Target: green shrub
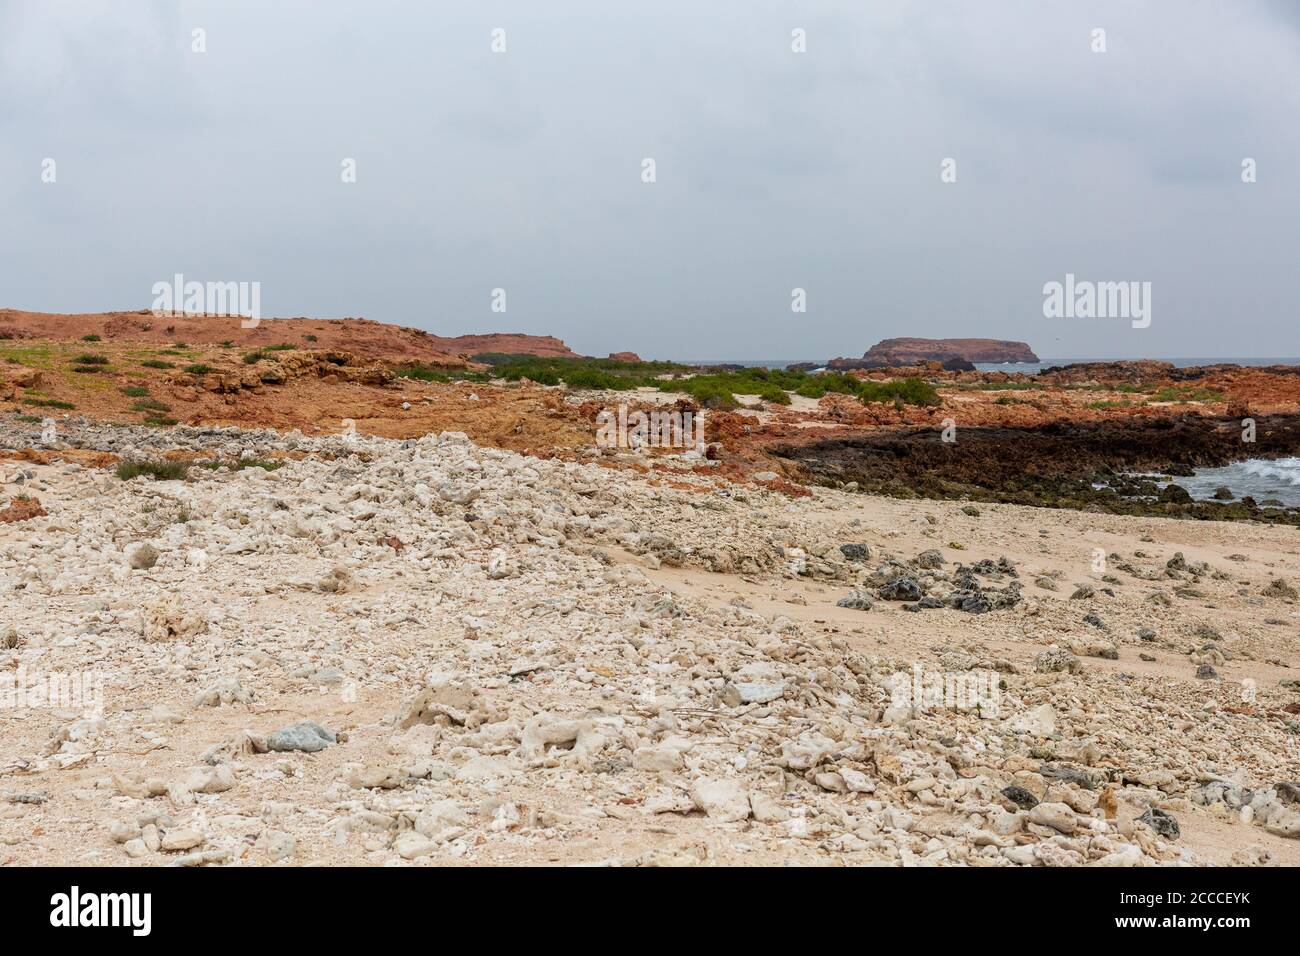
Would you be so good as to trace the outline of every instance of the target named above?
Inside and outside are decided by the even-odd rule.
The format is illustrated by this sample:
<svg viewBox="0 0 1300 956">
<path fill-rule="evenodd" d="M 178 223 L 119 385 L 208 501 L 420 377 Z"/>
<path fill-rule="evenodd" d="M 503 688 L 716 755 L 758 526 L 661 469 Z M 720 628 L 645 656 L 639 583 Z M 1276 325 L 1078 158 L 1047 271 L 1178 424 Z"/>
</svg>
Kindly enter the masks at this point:
<svg viewBox="0 0 1300 956">
<path fill-rule="evenodd" d="M 690 395 L 704 408 L 718 410 L 727 410 L 737 408 L 738 404 L 731 389 L 716 377 L 705 377 L 701 376 L 680 382 L 682 389 Z"/>
<path fill-rule="evenodd" d="M 128 397 L 139 398 L 148 396 L 149 392 L 149 388 L 142 386 L 128 386 L 121 389 L 121 393 Z"/>
<path fill-rule="evenodd" d="M 132 409 L 136 411 L 152 411 L 167 412 L 171 411 L 170 406 L 158 401 L 151 399 L 146 399 L 133 403 Z"/>
<path fill-rule="evenodd" d="M 882 382 L 864 381 L 857 394 L 863 403 L 892 401 L 921 406 L 932 406 L 941 404 L 941 400 L 936 390 L 928 383 L 918 378 Z"/>
<path fill-rule="evenodd" d="M 97 342 L 101 340 L 101 338 L 98 334 L 91 333 L 81 337 L 81 340 L 87 342 Z"/>
<path fill-rule="evenodd" d="M 78 364 L 87 365 L 106 365 L 110 362 L 106 356 L 88 353 L 77 356 L 73 361 Z"/>
<path fill-rule="evenodd" d="M 184 367 L 183 371 L 198 376 L 204 375 L 213 371 L 212 367 L 201 363 L 196 363 Z"/>
<path fill-rule="evenodd" d="M 188 471 L 188 465 L 183 462 L 174 462 L 162 460 L 149 460 L 129 460 L 121 461 L 114 472 L 119 479 L 128 480 L 143 476 L 156 480 L 180 480 L 186 478 Z"/>
<path fill-rule="evenodd" d="M 152 359 L 141 361 L 140 364 L 145 367 L 157 369 L 170 369 L 175 367 L 174 363 L 162 360 Z"/>
<path fill-rule="evenodd" d="M 624 390 L 635 388 L 638 382 L 630 378 L 619 376 L 598 369 L 580 367 L 563 371 L 563 382 L 570 388 Z"/>
<path fill-rule="evenodd" d="M 757 393 L 762 400 L 768 402 L 783 405 L 790 405 L 792 401 L 788 393 L 783 389 L 775 385 L 766 385 Z"/>
</svg>

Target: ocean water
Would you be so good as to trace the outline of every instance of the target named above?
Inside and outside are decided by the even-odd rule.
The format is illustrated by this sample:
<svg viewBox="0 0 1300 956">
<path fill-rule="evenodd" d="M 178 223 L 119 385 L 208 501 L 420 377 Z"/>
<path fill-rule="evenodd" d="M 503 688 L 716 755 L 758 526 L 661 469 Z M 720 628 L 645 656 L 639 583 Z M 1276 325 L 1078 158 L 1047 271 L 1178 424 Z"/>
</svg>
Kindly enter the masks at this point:
<svg viewBox="0 0 1300 956">
<path fill-rule="evenodd" d="M 1178 367 L 1220 364 L 1236 364 L 1246 366 L 1281 365 L 1300 365 L 1300 357 L 1268 358 L 1195 358 L 1181 357 L 1177 358 L 1160 358 L 1155 360 L 1169 362 Z M 978 370 L 989 371 L 1020 372 L 1026 374 L 1035 374 L 1045 368 L 1076 363 L 1121 361 L 1117 359 L 1072 358 L 1051 358 L 1035 363 L 975 363 Z M 708 359 L 704 360 L 682 360 L 692 364 L 723 364 L 747 367 L 763 367 L 773 369 L 781 369 L 793 364 L 826 361 L 822 359 L 772 359 L 768 360 Z"/>
<path fill-rule="evenodd" d="M 1213 500 L 1214 490 L 1227 486 L 1234 494 L 1233 501 L 1250 495 L 1258 502 L 1268 499 L 1277 499 L 1289 506 L 1300 507 L 1300 458 L 1288 457 L 1271 460 L 1263 459 L 1247 459 L 1221 467 L 1197 469 L 1194 476 L 1174 478 L 1174 482 L 1184 488 L 1197 500 Z"/>
<path fill-rule="evenodd" d="M 1159 358 L 1153 360 L 1169 362 L 1178 368 L 1219 364 L 1235 364 L 1245 366 L 1286 365 L 1300 365 L 1300 358 L 1193 358 L 1181 357 L 1179 358 Z M 1080 363 L 1122 361 L 1118 359 L 1065 358 L 1061 359 L 1044 359 L 1037 363 L 974 363 L 979 371 L 1002 371 L 1010 373 L 1019 372 L 1026 374 L 1035 374 L 1045 368 Z"/>
</svg>

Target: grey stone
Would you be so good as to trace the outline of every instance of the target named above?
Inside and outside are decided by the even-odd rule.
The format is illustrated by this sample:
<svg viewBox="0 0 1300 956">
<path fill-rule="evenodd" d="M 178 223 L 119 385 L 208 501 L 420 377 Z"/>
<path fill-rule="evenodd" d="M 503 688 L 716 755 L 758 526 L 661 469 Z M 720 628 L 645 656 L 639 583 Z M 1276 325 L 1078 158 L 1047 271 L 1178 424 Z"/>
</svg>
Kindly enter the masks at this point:
<svg viewBox="0 0 1300 956">
<path fill-rule="evenodd" d="M 269 750 L 283 752 L 292 751 L 317 752 L 337 742 L 336 734 L 311 721 L 303 721 L 277 731 L 267 737 L 267 746 Z"/>
</svg>

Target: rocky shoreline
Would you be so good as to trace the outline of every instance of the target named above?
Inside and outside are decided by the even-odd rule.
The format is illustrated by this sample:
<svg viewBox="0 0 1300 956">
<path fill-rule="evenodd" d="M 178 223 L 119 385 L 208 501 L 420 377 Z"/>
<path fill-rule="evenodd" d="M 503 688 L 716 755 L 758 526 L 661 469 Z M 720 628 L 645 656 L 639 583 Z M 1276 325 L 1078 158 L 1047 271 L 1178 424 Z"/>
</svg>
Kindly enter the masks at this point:
<svg viewBox="0 0 1300 956">
<path fill-rule="evenodd" d="M 1132 473 L 1151 472 L 1172 476 L 1189 475 L 1194 468 L 1216 466 L 1247 458 L 1273 458 L 1300 454 L 1300 414 L 1260 416 L 1255 422 L 1254 442 L 1244 443 L 1242 419 L 1199 415 L 1082 422 L 1054 422 L 1034 428 L 961 428 L 949 444 L 935 429 L 883 430 L 840 440 L 774 447 L 774 452 L 796 463 L 814 481 L 839 486 L 852 482 L 863 491 L 895 495 L 973 500 L 1212 520 L 1252 520 L 1300 525 L 1300 508 L 1263 507 L 1249 498 L 1233 502 L 1194 501 L 1176 482 L 1160 483 Z"/>
<path fill-rule="evenodd" d="M 982 518 L 954 502 L 877 499 L 819 487 L 805 497 L 718 485 L 681 456 L 645 473 L 484 449 L 453 432 L 403 440 L 220 428 L 149 429 L 70 422 L 55 446 L 34 452 L 27 423 L 0 421 L 6 493 L 39 506 L 0 526 L 0 669 L 29 692 L 0 711 L 0 862 L 119 865 L 578 863 L 632 864 L 783 863 L 1006 866 L 1256 864 L 1299 861 L 1300 724 L 1293 648 L 1296 564 L 1289 530 L 1175 522 L 996 505 Z M 29 697 L 51 674 L 102 680 L 102 706 L 91 711 Z"/>
</svg>

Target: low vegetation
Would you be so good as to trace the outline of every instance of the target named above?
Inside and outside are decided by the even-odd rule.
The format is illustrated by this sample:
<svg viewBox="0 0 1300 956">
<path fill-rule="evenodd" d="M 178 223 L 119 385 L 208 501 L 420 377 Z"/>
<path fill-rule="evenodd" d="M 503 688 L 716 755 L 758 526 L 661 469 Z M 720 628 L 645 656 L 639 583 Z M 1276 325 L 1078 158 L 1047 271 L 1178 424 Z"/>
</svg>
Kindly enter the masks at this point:
<svg viewBox="0 0 1300 956">
<path fill-rule="evenodd" d="M 144 459 L 121 461 L 115 470 L 116 477 L 123 480 L 129 480 L 139 477 L 146 477 L 156 480 L 182 480 L 187 477 L 189 466 L 183 462 Z"/>
<path fill-rule="evenodd" d="M 136 411 L 165 412 L 171 411 L 171 407 L 166 404 L 153 399 L 144 399 L 133 403 L 132 409 Z"/>
<path fill-rule="evenodd" d="M 624 391 L 644 387 L 688 394 L 703 406 L 721 410 L 740 406 L 736 395 L 755 395 L 765 402 L 786 405 L 791 403 L 790 393 L 815 399 L 834 392 L 858 398 L 862 402 L 893 402 L 897 404 L 938 405 L 941 398 L 932 386 L 918 378 L 881 382 L 862 379 L 842 373 L 811 374 L 807 372 L 761 368 L 703 368 L 671 362 L 624 362 L 611 359 L 550 358 L 498 353 L 481 353 L 473 356 L 473 361 L 490 366 L 486 376 L 507 381 L 527 380 L 545 385 L 565 384 L 568 388 Z M 428 381 L 454 381 L 483 375 L 415 365 L 398 374 Z"/>
<path fill-rule="evenodd" d="M 1212 389 L 1183 386 L 1166 386 L 1153 393 L 1146 401 L 1151 402 L 1168 402 L 1183 403 L 1192 402 L 1223 401 L 1224 395 Z"/>
</svg>

